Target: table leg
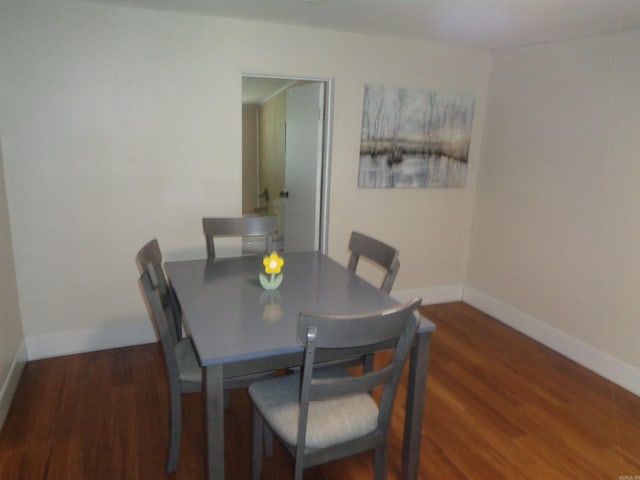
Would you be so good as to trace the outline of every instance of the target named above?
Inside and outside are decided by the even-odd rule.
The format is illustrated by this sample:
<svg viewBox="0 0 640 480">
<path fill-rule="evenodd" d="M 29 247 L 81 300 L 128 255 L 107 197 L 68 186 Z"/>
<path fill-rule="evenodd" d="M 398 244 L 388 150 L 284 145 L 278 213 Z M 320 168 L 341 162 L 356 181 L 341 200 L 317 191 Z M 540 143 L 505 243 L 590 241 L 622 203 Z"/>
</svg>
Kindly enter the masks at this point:
<svg viewBox="0 0 640 480">
<path fill-rule="evenodd" d="M 410 358 L 404 433 L 402 459 L 402 480 L 418 480 L 423 414 L 431 331 L 417 334 L 416 340 L 410 351 Z"/>
<path fill-rule="evenodd" d="M 206 456 L 207 480 L 224 480 L 224 398 L 223 375 L 222 365 L 206 366 L 204 372 L 204 389 L 203 393 L 206 440 Z"/>
</svg>

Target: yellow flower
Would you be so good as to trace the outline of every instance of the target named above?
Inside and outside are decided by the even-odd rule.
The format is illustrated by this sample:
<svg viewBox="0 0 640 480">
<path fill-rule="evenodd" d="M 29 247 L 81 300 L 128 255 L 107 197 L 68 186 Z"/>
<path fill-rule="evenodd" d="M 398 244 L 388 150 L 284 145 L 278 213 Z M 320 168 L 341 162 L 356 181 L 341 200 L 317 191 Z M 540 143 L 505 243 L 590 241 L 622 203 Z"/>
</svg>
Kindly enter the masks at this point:
<svg viewBox="0 0 640 480">
<path fill-rule="evenodd" d="M 274 252 L 269 256 L 265 256 L 263 262 L 265 269 L 266 274 L 279 274 L 284 264 L 284 259 Z"/>
</svg>

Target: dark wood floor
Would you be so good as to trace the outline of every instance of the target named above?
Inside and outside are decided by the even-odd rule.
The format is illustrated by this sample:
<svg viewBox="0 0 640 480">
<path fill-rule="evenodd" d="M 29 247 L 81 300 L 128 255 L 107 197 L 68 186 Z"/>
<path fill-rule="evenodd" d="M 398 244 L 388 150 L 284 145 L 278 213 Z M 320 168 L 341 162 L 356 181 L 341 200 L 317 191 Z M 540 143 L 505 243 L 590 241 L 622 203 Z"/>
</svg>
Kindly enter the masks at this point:
<svg viewBox="0 0 640 480">
<path fill-rule="evenodd" d="M 620 475 L 640 476 L 640 399 L 461 302 L 423 307 L 423 312 L 439 326 L 432 340 L 419 479 L 438 480 L 458 479 L 481 480 L 619 479 Z M 163 479 L 168 433 L 167 423 L 168 405 L 161 350 L 153 344 L 30 362 L 26 366 L 12 406 L 0 436 L 0 480 L 77 479 Z M 225 413 L 227 479 L 249 479 L 250 441 L 249 402 L 245 391 L 232 392 L 230 409 Z M 179 470 L 174 479 L 204 479 L 202 414 L 200 394 L 185 396 L 183 437 Z M 371 454 L 364 454 L 306 471 L 305 479 L 372 479 Z M 399 479 L 404 389 L 396 402 L 390 451 L 389 479 Z M 292 479 L 292 462 L 278 445 L 273 458 L 265 460 L 264 479 Z"/>
</svg>

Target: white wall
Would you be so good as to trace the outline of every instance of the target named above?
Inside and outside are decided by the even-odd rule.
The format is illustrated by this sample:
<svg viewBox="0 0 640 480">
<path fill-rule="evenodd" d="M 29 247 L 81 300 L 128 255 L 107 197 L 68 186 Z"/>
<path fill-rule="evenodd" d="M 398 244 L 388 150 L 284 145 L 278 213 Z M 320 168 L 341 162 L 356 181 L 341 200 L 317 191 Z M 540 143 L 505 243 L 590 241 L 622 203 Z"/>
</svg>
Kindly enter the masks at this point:
<svg viewBox="0 0 640 480">
<path fill-rule="evenodd" d="M 640 30 L 625 33 L 587 38 L 503 51 L 494 54 L 483 140 L 482 167 L 478 180 L 465 299 L 489 311 L 566 354 L 635 391 L 640 393 L 640 301 L 640 225 L 638 214 L 640 202 L 640 88 Z"/>
<path fill-rule="evenodd" d="M 0 61 L 2 65 L 0 125 L 5 143 L 5 163 L 17 275 L 25 334 L 41 347 L 67 338 L 41 335 L 96 329 L 89 336 L 109 336 L 104 328 L 130 325 L 141 338 L 152 338 L 138 290 L 133 255 L 143 243 L 156 235 L 168 259 L 205 256 L 200 220 L 202 215 L 232 215 L 241 213 L 241 73 L 257 73 L 335 78 L 334 134 L 329 235 L 329 254 L 346 263 L 348 235 L 355 228 L 399 246 L 403 263 L 396 285 L 398 290 L 462 291 L 470 233 L 471 203 L 474 190 L 490 61 L 489 53 L 410 41 L 128 8 L 70 0 L 32 0 L 0 4 Z M 467 188 L 456 190 L 358 190 L 356 185 L 363 90 L 365 83 L 425 88 L 473 94 L 477 99 Z"/>
<path fill-rule="evenodd" d="M 10 226 L 4 178 L 2 155 L 2 145 L 0 144 L 0 279 L 0 430 L 5 419 L 26 358 L 26 354 L 23 341 L 24 338 L 19 307 L 15 270 L 13 257 Z"/>
</svg>

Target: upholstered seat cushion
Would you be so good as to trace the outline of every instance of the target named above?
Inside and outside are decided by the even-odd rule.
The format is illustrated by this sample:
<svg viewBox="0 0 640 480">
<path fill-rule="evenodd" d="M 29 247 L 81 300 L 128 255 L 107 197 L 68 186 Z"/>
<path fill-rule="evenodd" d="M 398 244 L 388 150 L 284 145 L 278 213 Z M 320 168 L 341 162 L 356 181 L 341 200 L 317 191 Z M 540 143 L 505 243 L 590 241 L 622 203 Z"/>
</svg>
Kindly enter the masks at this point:
<svg viewBox="0 0 640 480">
<path fill-rule="evenodd" d="M 371 396 L 366 392 L 327 400 L 310 402 L 307 429 L 306 444 L 307 448 L 322 448 L 360 437 L 375 430 L 377 426 L 378 416 L 378 408 Z M 286 442 L 292 445 L 296 445 L 299 408 L 299 398 L 300 378 L 299 374 L 292 374 L 253 384 L 249 387 L 249 393 L 254 403 L 271 428 Z M 329 375 L 329 371 L 333 372 L 337 369 L 321 369 L 317 371 L 323 377 Z"/>
<path fill-rule="evenodd" d="M 175 346 L 176 358 L 178 366 L 180 380 L 184 382 L 198 383 L 198 384 L 202 382 L 202 370 L 199 364 L 190 339 L 184 338 L 179 341 Z"/>
</svg>

